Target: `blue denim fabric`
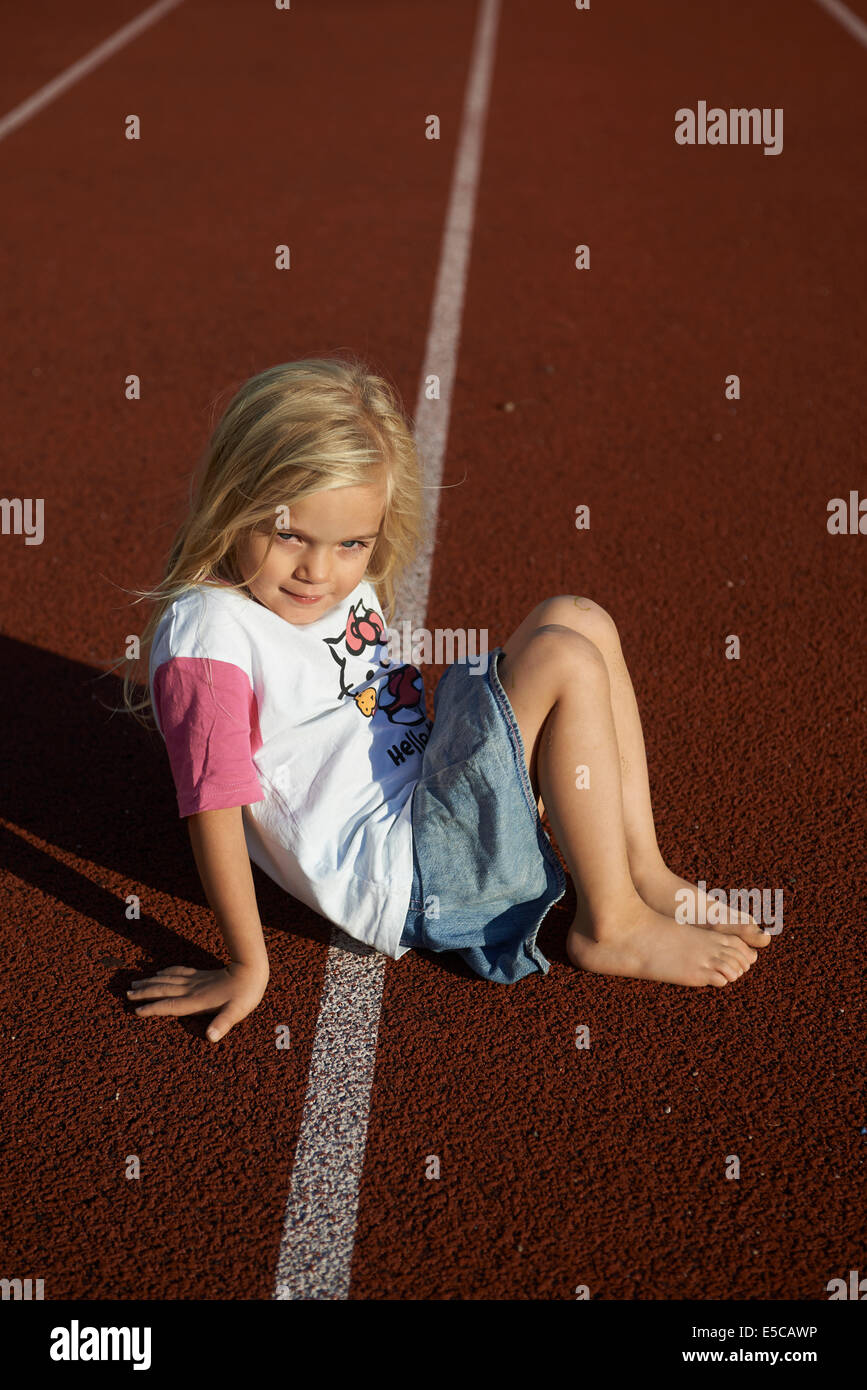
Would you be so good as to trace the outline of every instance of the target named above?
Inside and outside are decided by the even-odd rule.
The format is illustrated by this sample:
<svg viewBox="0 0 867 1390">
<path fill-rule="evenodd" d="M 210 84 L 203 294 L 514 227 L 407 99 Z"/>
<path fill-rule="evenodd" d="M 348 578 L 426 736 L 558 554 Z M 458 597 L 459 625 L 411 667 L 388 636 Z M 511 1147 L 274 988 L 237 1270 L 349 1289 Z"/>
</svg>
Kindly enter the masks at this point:
<svg viewBox="0 0 867 1390">
<path fill-rule="evenodd" d="M 542 825 L 526 766 L 521 733 L 497 672 L 502 647 L 491 652 L 486 673 L 474 674 L 469 664 L 457 663 L 446 669 L 434 692 L 435 718 L 411 804 L 414 850 L 414 874 L 409 907 L 400 944 L 435 951 L 455 950 L 480 977 L 496 983 L 512 984 L 537 971 L 547 974 L 551 965 L 535 943 L 539 928 L 550 907 L 565 894 L 565 874 Z"/>
</svg>

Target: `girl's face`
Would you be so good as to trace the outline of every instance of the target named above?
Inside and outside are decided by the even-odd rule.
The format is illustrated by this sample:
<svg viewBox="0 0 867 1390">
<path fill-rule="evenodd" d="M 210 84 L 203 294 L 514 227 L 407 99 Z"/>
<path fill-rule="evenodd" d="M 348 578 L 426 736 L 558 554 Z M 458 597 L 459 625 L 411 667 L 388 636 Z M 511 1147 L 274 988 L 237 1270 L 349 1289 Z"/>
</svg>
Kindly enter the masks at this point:
<svg viewBox="0 0 867 1390">
<path fill-rule="evenodd" d="M 265 521 L 240 550 L 238 561 L 243 579 L 254 598 L 293 626 L 313 623 L 348 596 L 364 576 L 384 515 L 386 498 L 384 479 L 374 484 L 329 489 L 288 507 L 288 529 L 281 526 L 262 570 L 251 583 L 249 576 L 256 574 L 265 554 L 272 525 Z M 275 525 L 285 519 L 275 513 Z"/>
</svg>

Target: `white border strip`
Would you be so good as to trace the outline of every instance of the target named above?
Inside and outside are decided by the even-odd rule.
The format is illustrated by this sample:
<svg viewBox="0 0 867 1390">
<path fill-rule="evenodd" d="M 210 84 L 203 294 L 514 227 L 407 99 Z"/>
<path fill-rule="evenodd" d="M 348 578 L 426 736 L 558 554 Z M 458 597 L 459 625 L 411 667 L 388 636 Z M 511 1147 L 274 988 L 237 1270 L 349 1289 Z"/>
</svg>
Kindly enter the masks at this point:
<svg viewBox="0 0 867 1390">
<path fill-rule="evenodd" d="M 164 14 L 179 5 L 184 0 L 162 0 L 129 23 L 10 112 L 0 119 L 0 140 L 23 124 L 71 86 L 137 36 L 144 29 L 158 20 Z"/>
<path fill-rule="evenodd" d="M 335 1300 L 348 1299 L 386 958 L 333 928 L 301 1122 L 276 1271 L 275 1300 Z M 401 586 L 401 613 L 417 625 L 423 625 L 427 607 L 439 499 L 459 342 L 500 0 L 482 0 L 480 4 L 415 418 L 415 440 L 424 465 L 426 493 L 425 540 L 417 561 Z M 440 379 L 440 400 L 425 399 L 425 379 L 434 372 Z"/>
<path fill-rule="evenodd" d="M 867 47 L 867 24 L 850 10 L 839 0 L 815 0 L 819 4 L 858 40 L 863 46 Z"/>
</svg>

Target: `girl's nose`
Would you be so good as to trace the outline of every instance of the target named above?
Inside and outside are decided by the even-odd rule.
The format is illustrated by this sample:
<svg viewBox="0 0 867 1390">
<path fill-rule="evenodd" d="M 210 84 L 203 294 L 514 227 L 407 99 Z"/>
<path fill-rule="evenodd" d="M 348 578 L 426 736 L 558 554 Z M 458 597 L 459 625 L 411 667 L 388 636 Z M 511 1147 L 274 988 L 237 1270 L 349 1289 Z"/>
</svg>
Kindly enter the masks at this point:
<svg viewBox="0 0 867 1390">
<path fill-rule="evenodd" d="M 308 552 L 307 557 L 297 565 L 295 573 L 296 577 L 313 585 L 324 585 L 327 581 L 329 572 L 327 557 L 323 554 L 317 554 L 313 552 Z"/>
</svg>

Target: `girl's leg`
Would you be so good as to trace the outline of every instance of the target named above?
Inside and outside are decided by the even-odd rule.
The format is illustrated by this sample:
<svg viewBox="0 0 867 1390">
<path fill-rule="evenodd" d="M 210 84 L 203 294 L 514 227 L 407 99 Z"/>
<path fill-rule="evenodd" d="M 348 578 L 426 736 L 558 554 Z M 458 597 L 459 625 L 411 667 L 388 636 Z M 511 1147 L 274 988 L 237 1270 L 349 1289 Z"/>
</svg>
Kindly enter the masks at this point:
<svg viewBox="0 0 867 1390">
<path fill-rule="evenodd" d="M 653 818 L 645 747 L 637 703 L 615 623 L 605 610 L 586 597 L 561 596 L 544 601 L 522 623 L 505 646 L 507 657 L 514 659 L 537 628 L 545 624 L 563 625 L 589 639 L 603 655 L 609 676 L 612 710 L 620 758 L 624 824 L 630 872 L 637 891 L 646 903 L 659 912 L 672 917 L 682 899 L 677 894 L 689 889 L 698 913 L 703 905 L 708 928 L 735 932 L 753 946 L 768 946 L 772 937 L 758 928 L 748 913 L 731 912 L 717 902 L 707 902 L 704 892 L 672 872 L 666 865 L 659 850 Z"/>
<path fill-rule="evenodd" d="M 555 835 L 579 890 L 579 909 L 569 931 L 566 948 L 573 964 L 599 973 L 647 978 L 693 986 L 724 985 L 742 975 L 757 957 L 755 950 L 735 935 L 707 931 L 660 914 L 643 902 L 631 878 L 625 829 L 620 757 L 613 716 L 608 668 L 597 646 L 583 635 L 565 626 L 545 625 L 530 633 L 517 652 L 502 656 L 499 671 L 523 737 L 533 789 L 541 794 Z M 576 768 L 583 764 L 591 768 L 590 787 L 576 789 Z"/>
</svg>

